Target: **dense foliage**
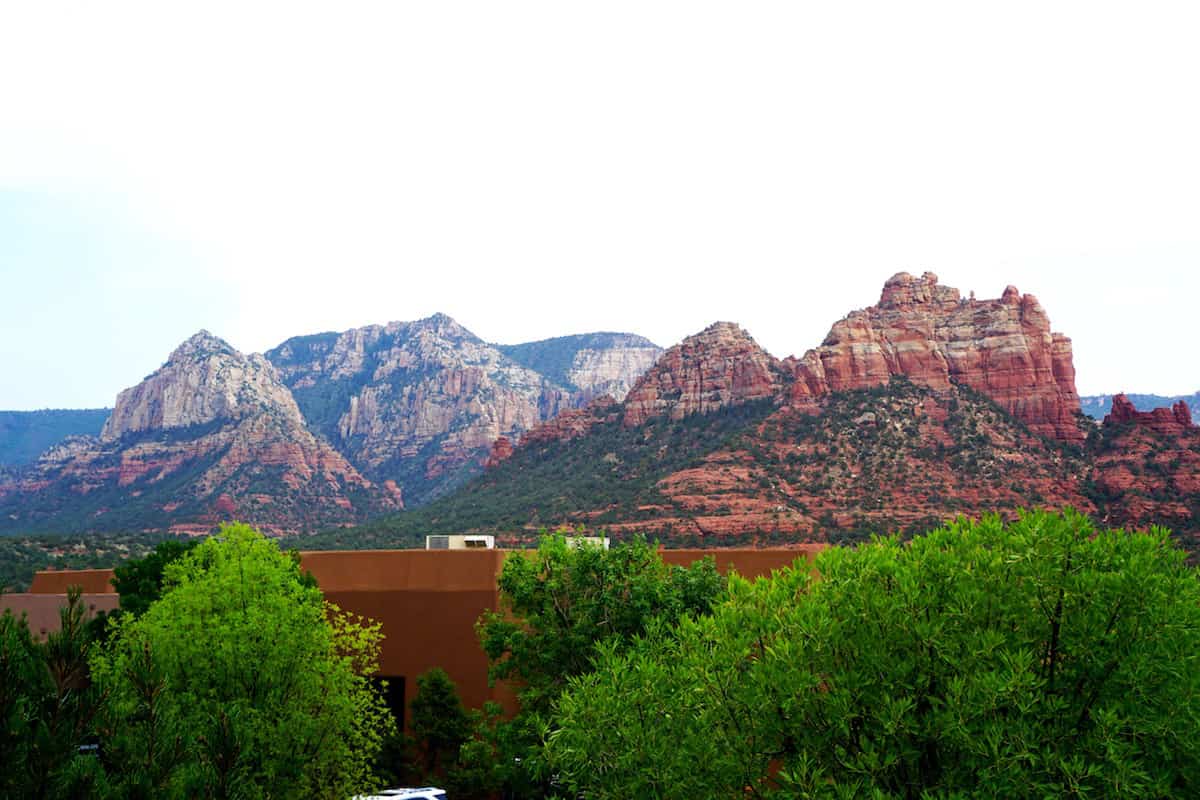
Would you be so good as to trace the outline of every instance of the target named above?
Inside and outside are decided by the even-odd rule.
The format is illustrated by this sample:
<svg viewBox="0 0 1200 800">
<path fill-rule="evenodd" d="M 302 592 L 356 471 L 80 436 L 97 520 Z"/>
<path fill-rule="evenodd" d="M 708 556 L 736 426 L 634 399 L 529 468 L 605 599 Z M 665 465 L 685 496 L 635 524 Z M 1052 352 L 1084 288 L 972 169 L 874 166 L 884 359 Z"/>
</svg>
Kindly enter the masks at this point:
<svg viewBox="0 0 1200 800">
<path fill-rule="evenodd" d="M 657 624 L 631 648 L 602 645 L 595 672 L 577 676 L 556 705 L 556 728 L 548 735 L 548 758 L 567 785 L 591 798 L 788 797 L 1195 797 L 1200 786 L 1200 581 L 1163 530 L 1145 534 L 1095 530 L 1085 516 L 1030 513 L 1010 525 L 995 517 L 954 523 L 905 544 L 892 537 L 854 548 L 832 548 L 818 558 L 813 572 L 792 569 L 758 581 L 730 580 L 730 599 L 710 616 L 682 620 L 672 632 Z"/>
<path fill-rule="evenodd" d="M 580 511 L 602 506 L 609 510 L 588 522 L 600 527 L 616 520 L 650 519 L 637 508 L 666 502 L 655 484 L 665 475 L 694 465 L 767 417 L 774 408 L 769 399 L 679 420 L 656 419 L 635 428 L 626 427 L 620 420 L 599 421 L 585 437 L 518 448 L 513 457 L 479 477 L 454 494 L 419 509 L 385 517 L 355 527 L 330 530 L 304 539 L 304 548 L 319 549 L 423 546 L 425 534 L 478 530 L 523 531 L 532 540 L 540 530 L 576 521 Z"/>
<path fill-rule="evenodd" d="M 119 596 L 120 609 L 124 612 L 139 616 L 147 611 L 161 596 L 164 584 L 165 570 L 167 566 L 183 557 L 199 543 L 198 539 L 183 540 L 168 540 L 161 542 L 143 558 L 132 560 L 115 568 L 112 580 L 113 587 Z"/>
<path fill-rule="evenodd" d="M 476 771 L 492 770 L 480 783 L 490 780 L 525 798 L 546 790 L 549 775 L 541 769 L 540 736 L 556 700 L 571 678 L 590 671 L 593 658 L 604 648 L 617 653 L 656 623 L 669 623 L 706 614 L 724 596 L 725 582 L 709 558 L 684 567 L 666 565 L 653 547 L 639 539 L 606 549 L 585 542 L 572 547 L 562 535 L 543 537 L 537 552 L 510 554 L 499 577 L 501 611 L 484 615 L 478 624 L 480 640 L 491 662 L 491 678 L 511 681 L 520 701 L 520 711 L 514 719 L 501 721 L 494 714 L 483 717 L 475 740 L 463 748 L 458 778 L 473 759 Z"/>
<path fill-rule="evenodd" d="M 319 590 L 303 577 L 295 561 L 247 526 L 231 525 L 164 569 L 167 591 L 141 617 L 120 619 L 111 646 L 92 660 L 95 681 L 108 694 L 106 725 L 100 730 L 113 763 L 145 764 L 153 775 L 138 774 L 156 797 L 226 797 L 235 784 L 240 797 L 318 797 L 342 800 L 371 781 L 370 766 L 391 718 L 364 675 L 374 672 L 381 634 L 377 625 L 344 615 L 324 602 Z M 165 754 L 158 749 L 175 740 L 177 749 Z"/>
<path fill-rule="evenodd" d="M 417 678 L 418 691 L 410 705 L 410 725 L 413 737 L 421 750 L 425 775 L 429 777 L 437 776 L 447 762 L 451 763 L 457 758 L 460 748 L 470 735 L 470 718 L 459 697 L 454 683 L 442 668 L 433 668 Z"/>
<path fill-rule="evenodd" d="M 0 797 L 63 800 L 88 797 L 96 770 L 94 759 L 79 755 L 79 747 L 92 741 L 93 724 L 103 696 L 92 684 L 87 663 L 92 633 L 79 592 L 73 590 L 60 614 L 61 630 L 51 633 L 43 643 L 33 640 L 25 620 L 7 611 L 0 617 L 0 747 Z"/>
<path fill-rule="evenodd" d="M 394 731 L 394 722 L 366 676 L 375 671 L 381 633 L 377 625 L 343 613 L 325 602 L 311 577 L 300 572 L 296 559 L 245 525 L 228 525 L 215 537 L 188 549 L 173 542 L 125 570 L 124 612 L 112 618 L 106 643 L 96 636 L 76 593 L 63 613 L 62 630 L 41 643 L 33 640 L 24 622 L 7 613 L 0 620 L 0 718 L 4 724 L 0 763 L 0 797 L 123 800 L 127 798 L 345 798 L 376 783 L 372 769 L 382 738 Z"/>
</svg>

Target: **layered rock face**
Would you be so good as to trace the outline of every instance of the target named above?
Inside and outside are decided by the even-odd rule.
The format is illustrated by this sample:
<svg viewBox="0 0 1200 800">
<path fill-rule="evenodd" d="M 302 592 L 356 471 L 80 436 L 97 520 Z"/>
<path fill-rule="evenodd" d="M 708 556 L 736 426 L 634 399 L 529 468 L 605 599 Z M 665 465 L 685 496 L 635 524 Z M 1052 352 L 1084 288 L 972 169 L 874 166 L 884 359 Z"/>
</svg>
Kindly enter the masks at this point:
<svg viewBox="0 0 1200 800">
<path fill-rule="evenodd" d="M 764 350 L 738 325 L 728 322 L 718 322 L 666 351 L 650 371 L 640 378 L 624 400 L 624 420 L 627 425 L 636 426 L 655 416 L 665 416 L 675 420 L 697 413 L 707 413 L 752 401 L 776 396 L 782 386 L 784 375 L 779 362 Z"/>
<path fill-rule="evenodd" d="M 409 501 L 419 503 L 445 492 L 479 469 L 494 441 L 501 436 L 515 437 L 572 404 L 572 394 L 536 372 L 513 361 L 444 314 L 423 320 L 368 327 L 338 333 L 290 339 L 266 354 L 292 390 L 306 419 L 364 473 L 378 480 L 393 479 L 402 486 Z"/>
<path fill-rule="evenodd" d="M 42 513 L 53 519 L 85 519 L 88 527 L 139 527 L 206 530 L 219 521 L 238 518 L 274 532 L 288 532 L 364 519 L 367 514 L 400 507 L 398 494 L 378 490 L 326 443 L 310 433 L 292 396 L 274 369 L 262 356 L 245 356 L 205 331 L 184 342 L 161 368 L 138 385 L 122 392 L 99 438 L 71 438 L 46 452 L 26 479 L 22 490 L 8 500 L 16 505 L 8 519 L 35 528 Z M 51 498 L 50 504 L 21 504 L 21 495 L 36 491 Z"/>
<path fill-rule="evenodd" d="M 496 345 L 499 350 L 517 362 L 536 371 L 572 392 L 574 405 L 579 406 L 606 395 L 622 401 L 635 382 L 656 362 L 663 349 L 643 337 L 625 333 L 602 332 L 561 337 L 515 345 Z"/>
<path fill-rule="evenodd" d="M 1076 419 L 1081 407 L 1075 387 L 1071 343 L 1067 337 L 1051 331 L 1047 315 L 1035 297 L 1009 286 L 998 300 L 963 299 L 958 290 L 940 285 L 936 275 L 928 272 L 918 278 L 902 272 L 887 280 L 878 305 L 854 312 L 835 324 L 821 346 L 785 363 L 794 377 L 789 400 L 794 405 L 810 407 L 830 392 L 879 386 L 898 374 L 939 391 L 960 384 L 983 393 L 1039 434 L 1071 442 L 1081 442 L 1085 436 Z"/>
</svg>

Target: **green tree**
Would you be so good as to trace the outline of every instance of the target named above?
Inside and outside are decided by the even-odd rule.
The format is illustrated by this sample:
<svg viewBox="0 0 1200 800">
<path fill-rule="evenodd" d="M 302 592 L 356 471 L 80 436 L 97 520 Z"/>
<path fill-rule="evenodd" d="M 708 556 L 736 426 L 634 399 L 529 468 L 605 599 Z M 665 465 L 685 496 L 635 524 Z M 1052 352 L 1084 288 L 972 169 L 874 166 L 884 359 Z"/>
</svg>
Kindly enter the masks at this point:
<svg viewBox="0 0 1200 800">
<path fill-rule="evenodd" d="M 114 794 L 127 797 L 345 798 L 371 787 L 370 767 L 382 738 L 395 725 L 366 676 L 375 671 L 381 634 L 378 625 L 344 614 L 323 600 L 319 590 L 303 577 L 295 560 L 249 527 L 235 523 L 164 568 L 164 594 L 139 617 L 125 615 L 115 622 L 111 645 L 93 659 L 93 675 L 108 697 L 101 729 Z"/>
<path fill-rule="evenodd" d="M 92 682 L 86 659 L 93 643 L 86 607 L 78 588 L 72 588 L 60 613 L 60 629 L 50 634 L 44 642 L 33 641 L 25 620 L 6 611 L 0 618 L 0 722 L 5 726 L 0 735 L 0 796 L 30 798 L 76 798 L 88 796 L 96 772 L 94 760 L 79 755 L 79 747 L 88 742 L 101 699 Z"/>
<path fill-rule="evenodd" d="M 1146 534 L 1095 530 L 1084 516 L 1068 511 L 1060 515 L 1033 512 L 1008 525 L 995 518 L 954 523 L 905 544 L 891 537 L 852 549 L 832 548 L 818 557 L 814 570 L 793 569 L 759 581 L 732 580 L 729 600 L 708 617 L 682 621 L 674 631 L 651 629 L 631 648 L 602 647 L 595 672 L 577 677 L 557 704 L 557 728 L 547 736 L 547 757 L 571 788 L 592 798 L 645 797 L 933 797 L 1180 797 L 1200 794 L 1200 582 L 1163 529 Z"/>
<path fill-rule="evenodd" d="M 562 534 L 543 537 L 535 554 L 519 553 L 507 557 L 498 580 L 503 610 L 483 615 L 478 627 L 482 644 L 491 661 L 490 674 L 494 680 L 517 680 L 522 711 L 545 714 L 571 677 L 588 671 L 599 644 L 612 639 L 623 644 L 643 632 L 652 619 L 706 614 L 723 594 L 725 582 L 710 558 L 685 567 L 667 565 L 645 539 L 637 539 L 606 549 L 584 541 L 573 548 Z"/>
<path fill-rule="evenodd" d="M 195 547 L 200 540 L 194 539 L 185 541 L 168 539 L 157 544 L 153 550 L 141 559 L 133 559 L 115 568 L 112 583 L 119 596 L 120 608 L 124 612 L 139 616 L 147 611 L 152 603 L 160 597 L 163 589 L 164 571 L 167 565 L 181 558 Z"/>
<path fill-rule="evenodd" d="M 447 761 L 457 758 L 459 750 L 470 734 L 470 720 L 463 706 L 455 685 L 442 668 L 433 668 L 417 678 L 418 691 L 411 704 L 411 729 L 414 737 L 424 753 L 426 774 L 435 776 Z"/>
<path fill-rule="evenodd" d="M 685 567 L 666 565 L 653 547 L 640 538 L 607 549 L 584 542 L 573 548 L 563 535 L 544 536 L 536 552 L 509 555 L 498 579 L 502 609 L 483 616 L 477 626 L 484 650 L 491 660 L 490 677 L 515 682 L 521 711 L 511 722 L 488 721 L 471 747 L 476 754 L 490 750 L 500 762 L 492 775 L 501 775 L 509 790 L 528 797 L 538 792 L 536 777 L 540 769 L 540 740 L 554 702 L 572 677 L 589 671 L 599 648 L 622 649 L 656 620 L 675 620 L 707 613 L 724 594 L 725 581 L 709 558 Z"/>
</svg>

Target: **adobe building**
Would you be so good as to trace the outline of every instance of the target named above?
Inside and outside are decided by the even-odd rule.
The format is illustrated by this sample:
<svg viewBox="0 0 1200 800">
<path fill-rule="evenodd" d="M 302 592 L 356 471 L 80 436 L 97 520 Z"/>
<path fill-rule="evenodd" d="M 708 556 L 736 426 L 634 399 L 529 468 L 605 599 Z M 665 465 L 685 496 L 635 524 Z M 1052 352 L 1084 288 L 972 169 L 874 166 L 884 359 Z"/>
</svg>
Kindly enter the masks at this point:
<svg viewBox="0 0 1200 800">
<path fill-rule="evenodd" d="M 476 638 L 475 623 L 483 612 L 499 609 L 498 575 L 507 556 L 518 551 L 479 549 L 344 551 L 310 551 L 301 553 L 301 566 L 313 574 L 327 599 L 343 610 L 379 621 L 384 633 L 378 674 L 389 681 L 388 703 L 401 721 L 416 692 L 416 677 L 434 667 L 442 667 L 456 684 L 465 706 L 478 709 L 489 699 L 513 709 L 513 695 L 504 685 L 488 686 L 488 661 Z M 111 586 L 112 570 L 38 571 L 27 594 L 0 595 L 0 614 L 6 607 L 29 616 L 32 634 L 40 637 L 58 628 L 57 609 L 65 604 L 68 587 L 79 585 L 92 612 L 117 608 L 117 597 Z M 683 566 L 711 555 L 722 574 L 733 570 L 746 577 L 765 576 L 802 558 L 809 562 L 824 545 L 814 544 L 789 548 L 759 549 L 660 550 L 664 562 Z"/>
</svg>

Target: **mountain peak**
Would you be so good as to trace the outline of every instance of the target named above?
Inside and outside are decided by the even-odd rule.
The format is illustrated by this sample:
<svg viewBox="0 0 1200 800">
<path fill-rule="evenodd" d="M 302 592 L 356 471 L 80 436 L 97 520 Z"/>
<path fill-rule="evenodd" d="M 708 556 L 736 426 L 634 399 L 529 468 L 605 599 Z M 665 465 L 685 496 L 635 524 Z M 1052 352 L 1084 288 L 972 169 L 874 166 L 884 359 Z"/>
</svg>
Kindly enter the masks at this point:
<svg viewBox="0 0 1200 800">
<path fill-rule="evenodd" d="M 936 273 L 926 271 L 918 278 L 907 272 L 899 272 L 887 280 L 884 285 L 878 307 L 882 309 L 902 309 L 921 305 L 940 304 L 957 304 L 961 298 L 957 289 L 939 285 Z"/>
<path fill-rule="evenodd" d="M 111 441 L 129 433 L 201 425 L 221 419 L 235 420 L 265 408 L 275 408 L 286 418 L 302 425 L 300 413 L 290 392 L 280 381 L 278 374 L 266 359 L 257 355 L 248 357 L 203 329 L 180 344 L 162 367 L 137 385 L 124 390 L 118 396 L 113 410 L 101 433 L 102 440 Z"/>
<path fill-rule="evenodd" d="M 757 344 L 747 331 L 733 322 L 716 322 L 666 351 L 649 371 L 635 385 L 625 399 L 625 424 L 640 425 L 654 416 L 667 416 L 672 419 L 680 419 L 693 413 L 705 413 L 775 395 L 782 380 L 779 362 Z"/>
<path fill-rule="evenodd" d="M 236 356 L 240 354 L 226 342 L 205 329 L 201 329 L 178 345 L 168 358 L 168 363 L 185 359 L 216 354 L 220 354 Z"/>
<path fill-rule="evenodd" d="M 793 404 L 810 408 L 828 393 L 884 385 L 894 376 L 902 376 L 941 392 L 961 383 L 983 393 L 1039 434 L 1079 443 L 1085 437 L 1075 418 L 1080 406 L 1075 387 L 1071 342 L 1067 337 L 1051 331 L 1049 319 L 1035 297 L 1008 286 L 998 300 L 963 299 L 957 289 L 939 284 L 937 275 L 927 271 L 919 278 L 902 271 L 887 280 L 878 305 L 854 312 L 834 324 L 821 346 L 788 363 L 794 378 L 789 394 Z"/>
</svg>

